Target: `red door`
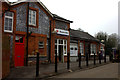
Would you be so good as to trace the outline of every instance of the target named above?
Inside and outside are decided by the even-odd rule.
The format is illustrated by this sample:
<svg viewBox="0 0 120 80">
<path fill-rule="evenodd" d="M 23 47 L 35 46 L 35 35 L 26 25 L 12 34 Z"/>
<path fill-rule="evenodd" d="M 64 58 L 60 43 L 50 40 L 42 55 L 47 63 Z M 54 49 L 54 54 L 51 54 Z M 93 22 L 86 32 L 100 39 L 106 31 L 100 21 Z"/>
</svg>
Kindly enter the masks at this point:
<svg viewBox="0 0 120 80">
<path fill-rule="evenodd" d="M 15 41 L 15 67 L 20 66 L 24 66 L 24 37 L 20 36 L 16 36 Z"/>
</svg>

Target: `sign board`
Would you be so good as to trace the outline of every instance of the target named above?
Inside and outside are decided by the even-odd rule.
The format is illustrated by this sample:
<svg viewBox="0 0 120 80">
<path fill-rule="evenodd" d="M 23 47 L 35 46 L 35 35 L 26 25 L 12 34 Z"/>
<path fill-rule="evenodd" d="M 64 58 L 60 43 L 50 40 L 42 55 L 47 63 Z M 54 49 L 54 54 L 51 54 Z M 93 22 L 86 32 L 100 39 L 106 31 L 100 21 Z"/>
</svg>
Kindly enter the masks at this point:
<svg viewBox="0 0 120 80">
<path fill-rule="evenodd" d="M 55 29 L 55 31 L 57 34 L 64 35 L 68 36 L 69 35 L 69 31 L 60 29 Z"/>
</svg>

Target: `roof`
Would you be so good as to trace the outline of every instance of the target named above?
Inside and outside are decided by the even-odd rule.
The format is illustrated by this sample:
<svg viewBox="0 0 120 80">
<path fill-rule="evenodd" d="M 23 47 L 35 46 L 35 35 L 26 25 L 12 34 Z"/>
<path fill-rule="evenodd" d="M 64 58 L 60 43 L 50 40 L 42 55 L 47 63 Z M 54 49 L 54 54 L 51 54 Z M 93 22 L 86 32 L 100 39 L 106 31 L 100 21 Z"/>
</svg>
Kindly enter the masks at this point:
<svg viewBox="0 0 120 80">
<path fill-rule="evenodd" d="M 68 20 L 55 14 L 53 14 L 53 18 L 57 20 L 63 21 L 71 23 L 73 23 L 73 21 Z"/>
<path fill-rule="evenodd" d="M 84 40 L 95 41 L 99 42 L 100 41 L 91 35 L 89 33 L 77 30 L 75 30 L 71 29 L 70 31 L 70 35 L 71 39 L 77 39 Z"/>
<path fill-rule="evenodd" d="M 66 22 L 72 23 L 73 21 L 68 20 L 61 17 L 55 14 L 52 14 L 43 3 L 39 0 L 19 0 L 15 2 L 10 2 L 7 0 L 4 1 L 6 2 L 11 6 L 24 2 L 29 2 L 27 1 L 32 2 L 37 2 L 47 11 L 50 16 L 57 20 L 60 20 Z"/>
</svg>

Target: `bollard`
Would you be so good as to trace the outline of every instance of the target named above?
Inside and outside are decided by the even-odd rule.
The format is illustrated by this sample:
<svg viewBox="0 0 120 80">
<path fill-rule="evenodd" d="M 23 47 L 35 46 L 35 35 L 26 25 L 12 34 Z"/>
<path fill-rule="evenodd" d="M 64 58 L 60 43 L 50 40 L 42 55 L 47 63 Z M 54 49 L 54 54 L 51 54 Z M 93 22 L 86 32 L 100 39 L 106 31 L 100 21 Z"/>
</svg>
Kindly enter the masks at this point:
<svg viewBox="0 0 120 80">
<path fill-rule="evenodd" d="M 104 63 L 106 63 L 106 52 L 104 58 Z"/>
<path fill-rule="evenodd" d="M 86 55 L 86 65 L 88 68 L 88 52 Z"/>
<path fill-rule="evenodd" d="M 70 53 L 68 53 L 67 58 L 67 68 L 69 71 L 70 67 Z"/>
<path fill-rule="evenodd" d="M 55 71 L 57 74 L 57 53 L 55 53 Z"/>
<path fill-rule="evenodd" d="M 79 55 L 79 68 L 81 68 L 81 52 Z"/>
<path fill-rule="evenodd" d="M 109 58 L 110 63 L 111 62 L 113 58 L 112 55 L 112 53 L 110 53 Z"/>
<path fill-rule="evenodd" d="M 101 64 L 101 54 L 99 52 L 99 64 Z"/>
<path fill-rule="evenodd" d="M 37 52 L 36 63 L 36 77 L 40 76 L 39 75 L 39 52 Z"/>
<path fill-rule="evenodd" d="M 118 64 L 120 61 L 120 56 L 119 49 L 117 53 L 118 53 Z"/>
<path fill-rule="evenodd" d="M 94 65 L 96 65 L 96 56 L 94 52 Z"/>
</svg>

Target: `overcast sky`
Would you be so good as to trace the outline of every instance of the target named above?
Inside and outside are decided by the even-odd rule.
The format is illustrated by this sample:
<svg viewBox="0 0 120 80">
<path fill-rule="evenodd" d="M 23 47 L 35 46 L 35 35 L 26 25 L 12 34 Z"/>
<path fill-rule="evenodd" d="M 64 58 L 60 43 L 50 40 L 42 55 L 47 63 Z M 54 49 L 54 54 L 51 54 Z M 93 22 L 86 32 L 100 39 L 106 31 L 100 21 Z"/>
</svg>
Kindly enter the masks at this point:
<svg viewBox="0 0 120 80">
<path fill-rule="evenodd" d="M 100 31 L 107 32 L 108 34 L 117 33 L 118 33 L 118 3 L 120 0 L 40 0 L 50 11 L 51 12 L 74 22 L 71 24 L 71 28 L 73 29 L 77 29 L 80 28 L 86 32 L 87 32 L 94 36 L 95 34 L 96 33 Z M 11 1 L 17 1 L 15 0 L 8 0 Z"/>
</svg>

